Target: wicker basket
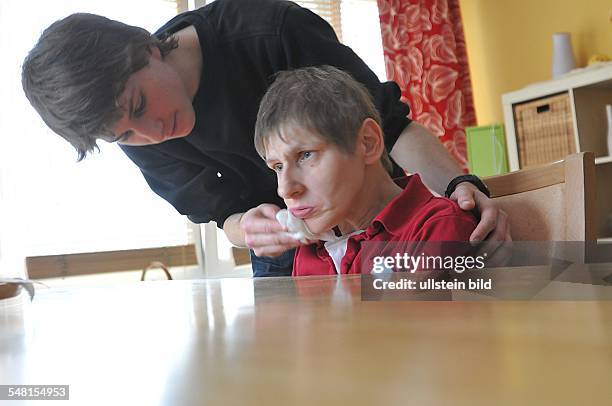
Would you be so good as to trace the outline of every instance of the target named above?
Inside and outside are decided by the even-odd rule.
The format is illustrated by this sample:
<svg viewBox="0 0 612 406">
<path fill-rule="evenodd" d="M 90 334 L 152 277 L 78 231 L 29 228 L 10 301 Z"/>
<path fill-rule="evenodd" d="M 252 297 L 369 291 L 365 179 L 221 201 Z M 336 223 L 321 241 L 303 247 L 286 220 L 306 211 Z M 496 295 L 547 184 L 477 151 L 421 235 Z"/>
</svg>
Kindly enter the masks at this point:
<svg viewBox="0 0 612 406">
<path fill-rule="evenodd" d="M 548 97 L 516 105 L 514 111 L 517 140 L 517 146 L 519 158 L 519 164 L 521 168 L 537 165 L 563 159 L 568 155 L 577 152 L 576 148 L 571 108 L 568 92 Z"/>
</svg>

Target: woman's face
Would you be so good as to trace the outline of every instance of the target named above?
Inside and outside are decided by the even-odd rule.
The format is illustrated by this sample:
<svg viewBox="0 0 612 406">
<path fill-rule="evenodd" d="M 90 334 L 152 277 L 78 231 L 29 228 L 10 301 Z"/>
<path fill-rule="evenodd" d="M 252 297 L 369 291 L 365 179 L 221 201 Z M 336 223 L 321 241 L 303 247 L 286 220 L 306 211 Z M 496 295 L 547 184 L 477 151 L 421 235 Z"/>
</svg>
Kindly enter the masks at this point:
<svg viewBox="0 0 612 406">
<path fill-rule="evenodd" d="M 266 143 L 266 164 L 277 173 L 279 196 L 283 198 L 288 208 L 294 216 L 304 220 L 310 231 L 316 234 L 326 231 L 343 222 L 359 205 L 359 196 L 363 187 L 365 165 L 358 149 L 351 153 L 347 153 L 335 145 L 326 141 L 319 135 L 294 125 L 288 125 L 283 130 L 281 136 L 272 136 Z"/>
</svg>

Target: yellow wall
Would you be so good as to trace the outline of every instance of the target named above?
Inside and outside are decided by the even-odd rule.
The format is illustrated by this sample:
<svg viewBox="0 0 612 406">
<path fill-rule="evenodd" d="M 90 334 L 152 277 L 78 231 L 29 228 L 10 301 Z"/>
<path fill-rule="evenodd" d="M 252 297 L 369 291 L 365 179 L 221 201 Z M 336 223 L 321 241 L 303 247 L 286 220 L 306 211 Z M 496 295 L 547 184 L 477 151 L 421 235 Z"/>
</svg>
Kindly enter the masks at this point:
<svg viewBox="0 0 612 406">
<path fill-rule="evenodd" d="M 479 126 L 503 121 L 501 102 L 501 94 L 518 89 L 530 83 L 546 80 L 551 78 L 552 33 L 566 31 L 571 33 L 574 53 L 579 68 L 585 66 L 592 54 L 604 54 L 612 57 L 612 25 L 610 21 L 612 2 L 607 0 L 460 0 L 460 4 L 469 60 L 476 112 Z"/>
</svg>

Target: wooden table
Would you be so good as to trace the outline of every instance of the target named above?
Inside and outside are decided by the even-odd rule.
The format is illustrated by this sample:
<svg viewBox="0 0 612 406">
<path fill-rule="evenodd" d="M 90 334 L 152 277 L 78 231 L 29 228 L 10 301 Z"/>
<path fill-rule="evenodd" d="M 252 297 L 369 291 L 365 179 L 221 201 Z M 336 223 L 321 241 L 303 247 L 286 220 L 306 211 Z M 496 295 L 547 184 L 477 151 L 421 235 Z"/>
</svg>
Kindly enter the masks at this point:
<svg viewBox="0 0 612 406">
<path fill-rule="evenodd" d="M 0 302 L 0 384 L 70 384 L 70 401 L 48 403 L 78 405 L 425 405 L 609 405 L 612 398 L 612 302 L 361 302 L 358 278 L 310 277 L 301 279 L 281 278 L 147 282 L 110 287 L 39 290 L 32 304 L 25 299 Z"/>
</svg>

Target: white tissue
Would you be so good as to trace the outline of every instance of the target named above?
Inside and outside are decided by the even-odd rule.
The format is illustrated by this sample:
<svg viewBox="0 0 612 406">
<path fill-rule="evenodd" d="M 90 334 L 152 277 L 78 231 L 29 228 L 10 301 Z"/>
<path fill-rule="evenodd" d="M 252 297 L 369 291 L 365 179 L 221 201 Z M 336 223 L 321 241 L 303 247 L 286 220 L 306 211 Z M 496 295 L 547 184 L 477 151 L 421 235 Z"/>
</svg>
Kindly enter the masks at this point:
<svg viewBox="0 0 612 406">
<path fill-rule="evenodd" d="M 276 213 L 276 218 L 278 222 L 289 230 L 286 234 L 304 244 L 308 244 L 310 242 L 319 240 L 330 241 L 337 239 L 334 233 L 330 230 L 321 234 L 313 234 L 308 228 L 304 221 L 294 216 L 287 209 L 283 209 Z"/>
</svg>

